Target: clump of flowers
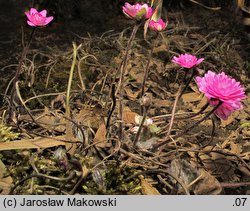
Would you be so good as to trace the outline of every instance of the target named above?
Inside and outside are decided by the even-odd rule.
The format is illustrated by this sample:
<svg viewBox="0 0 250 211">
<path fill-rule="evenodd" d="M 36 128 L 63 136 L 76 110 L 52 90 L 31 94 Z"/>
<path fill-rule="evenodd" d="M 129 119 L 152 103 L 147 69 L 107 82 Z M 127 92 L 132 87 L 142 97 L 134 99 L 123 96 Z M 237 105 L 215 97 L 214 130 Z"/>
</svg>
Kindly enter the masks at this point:
<svg viewBox="0 0 250 211">
<path fill-rule="evenodd" d="M 130 18 L 138 20 L 144 19 L 148 19 L 152 16 L 153 12 L 153 10 L 152 8 L 147 5 L 149 4 L 143 4 L 137 3 L 134 5 L 132 5 L 126 2 L 124 6 L 123 7 L 123 13 Z"/>
<path fill-rule="evenodd" d="M 38 12 L 35 8 L 31 8 L 30 11 L 26 12 L 25 11 L 25 16 L 26 15 L 28 19 L 27 21 L 28 25 L 35 27 L 38 26 L 45 26 L 50 23 L 53 19 L 54 17 L 52 16 L 46 17 L 47 15 L 47 10 L 43 10 L 40 12 Z"/>
<path fill-rule="evenodd" d="M 186 54 L 182 54 L 177 57 L 175 56 L 173 57 L 172 62 L 176 63 L 177 64 L 182 67 L 187 68 L 189 69 L 198 65 L 205 59 L 203 58 L 198 59 L 196 56 L 190 54 L 184 53 Z"/>
<path fill-rule="evenodd" d="M 160 19 L 156 21 L 154 20 L 150 20 L 149 24 L 149 28 L 152 30 L 157 31 L 161 31 L 165 29 L 166 27 L 166 23 L 161 19 Z"/>
<path fill-rule="evenodd" d="M 211 71 L 208 71 L 205 75 L 204 77 L 196 77 L 196 80 L 200 91 L 204 93 L 207 98 L 208 98 L 210 105 L 214 106 L 218 105 L 219 101 L 223 103 L 216 109 L 215 114 L 222 119 L 225 120 L 231 115 L 234 111 L 242 109 L 243 107 L 242 103 L 240 102 L 241 100 L 246 98 L 245 94 L 244 89 L 240 84 L 240 82 L 238 82 L 234 79 L 226 75 L 224 72 L 217 74 Z"/>
</svg>

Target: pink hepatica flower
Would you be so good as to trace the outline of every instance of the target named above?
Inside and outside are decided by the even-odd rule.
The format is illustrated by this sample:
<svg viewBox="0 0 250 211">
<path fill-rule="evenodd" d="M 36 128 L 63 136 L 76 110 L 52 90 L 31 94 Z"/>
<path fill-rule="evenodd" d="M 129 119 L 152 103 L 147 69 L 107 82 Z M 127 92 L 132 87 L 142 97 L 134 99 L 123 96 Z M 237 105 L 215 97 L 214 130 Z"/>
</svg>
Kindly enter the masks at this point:
<svg viewBox="0 0 250 211">
<path fill-rule="evenodd" d="M 161 19 L 157 20 L 159 21 L 150 20 L 149 24 L 149 28 L 155 31 L 161 31 L 165 29 L 166 27 L 166 23 Z"/>
<path fill-rule="evenodd" d="M 198 65 L 199 64 L 205 59 L 203 58 L 197 59 L 197 57 L 193 55 L 189 54 L 182 54 L 178 57 L 174 56 L 172 60 L 172 62 L 173 62 L 181 66 L 182 67 L 187 68 L 191 68 Z"/>
<path fill-rule="evenodd" d="M 137 3 L 134 5 L 130 5 L 127 1 L 123 7 L 123 13 L 130 18 L 138 20 L 141 20 L 143 18 L 147 19 L 151 17 L 153 12 L 153 9 L 146 4 L 141 4 Z"/>
<path fill-rule="evenodd" d="M 28 25 L 36 27 L 37 26 L 45 26 L 53 20 L 53 16 L 47 17 L 46 18 L 47 12 L 46 10 L 41 10 L 43 11 L 39 12 L 34 8 L 31 8 L 30 11 L 26 12 L 25 11 L 25 16 L 26 15 L 28 19 L 27 21 Z"/>
<path fill-rule="evenodd" d="M 221 101 L 223 103 L 216 109 L 215 114 L 222 119 L 225 120 L 229 117 L 232 112 L 242 109 L 243 107 L 242 103 L 240 101 L 246 97 L 244 92 L 244 88 L 241 87 L 240 83 L 226 75 L 224 72 L 217 74 L 211 71 L 208 71 L 205 75 L 204 77 L 196 77 L 196 80 L 200 91 L 203 92 L 208 99 L 210 103 L 210 105 L 215 106 Z"/>
</svg>

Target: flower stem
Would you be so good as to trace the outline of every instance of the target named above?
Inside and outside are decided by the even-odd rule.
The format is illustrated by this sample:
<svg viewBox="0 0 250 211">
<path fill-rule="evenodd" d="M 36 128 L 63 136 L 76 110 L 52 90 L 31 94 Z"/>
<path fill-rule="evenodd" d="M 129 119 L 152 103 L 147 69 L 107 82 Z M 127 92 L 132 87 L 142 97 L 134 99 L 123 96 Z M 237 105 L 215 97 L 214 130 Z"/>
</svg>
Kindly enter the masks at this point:
<svg viewBox="0 0 250 211">
<path fill-rule="evenodd" d="M 8 120 L 9 122 L 13 121 L 13 116 L 15 108 L 14 102 L 16 94 L 16 83 L 18 82 L 21 72 L 23 62 L 26 57 L 27 54 L 29 49 L 30 43 L 31 45 L 32 38 L 34 34 L 36 27 L 34 27 L 31 33 L 27 44 L 23 49 L 16 72 L 14 77 L 12 81 L 13 85 L 11 90 L 10 99 L 10 108 Z"/>
<path fill-rule="evenodd" d="M 193 78 L 195 74 L 195 70 L 193 69 L 192 68 L 192 73 L 190 77 L 186 83 L 186 84 L 183 89 L 182 86 L 183 88 L 183 84 L 181 84 L 178 90 L 175 100 L 172 111 L 171 116 L 169 127 L 167 134 L 167 136 L 169 136 L 171 132 L 172 127 L 174 122 L 175 114 L 176 109 L 178 101 L 181 97 L 189 85 Z M 186 81 L 187 71 L 183 80 L 184 83 Z"/>
<path fill-rule="evenodd" d="M 182 132 L 181 133 L 174 136 L 172 138 L 178 138 L 182 136 L 186 133 L 188 132 L 198 125 L 205 120 L 216 111 L 216 109 L 224 102 L 220 101 L 219 102 L 211 111 L 209 111 L 203 118 L 196 122 L 192 125 L 188 127 Z M 153 149 L 151 150 L 155 151 L 160 147 L 161 147 L 167 144 L 171 138 L 169 136 L 169 134 L 166 139 L 162 142 L 153 147 Z"/>
<path fill-rule="evenodd" d="M 146 66 L 144 73 L 143 82 L 142 80 L 141 89 L 140 98 L 142 98 L 145 92 L 145 87 L 146 81 L 148 76 L 150 63 L 152 59 L 153 51 L 155 44 L 156 41 L 158 36 L 158 32 L 152 44 L 151 43 L 151 47 L 149 55 Z M 143 106 L 141 106 L 141 115 L 143 112 Z"/>
<path fill-rule="evenodd" d="M 207 110 L 205 109 L 209 106 L 209 102 L 207 102 L 198 112 L 193 114 L 182 117 L 176 117 L 175 119 L 181 120 L 189 118 L 187 119 L 189 119 L 199 115 L 200 114 L 205 110 Z"/>
<path fill-rule="evenodd" d="M 123 105 L 124 87 L 125 69 L 127 65 L 127 63 L 129 51 L 131 49 L 132 43 L 135 37 L 137 31 L 140 25 L 141 24 L 136 23 L 133 29 L 130 37 L 128 43 L 126 50 L 125 55 L 119 70 L 120 74 L 120 78 L 119 83 L 117 89 L 118 91 L 119 89 L 119 120 L 120 118 L 119 127 L 119 138 L 122 142 L 123 138 Z"/>
<path fill-rule="evenodd" d="M 181 97 L 184 93 L 188 87 L 190 83 L 194 77 L 196 73 L 196 69 L 195 71 L 192 67 L 192 72 L 190 77 L 186 83 L 186 84 L 181 93 L 179 98 L 181 98 Z"/>
<path fill-rule="evenodd" d="M 149 108 L 149 106 L 145 107 L 144 105 L 144 110 L 143 117 L 140 123 L 139 128 L 136 134 L 134 141 L 134 146 L 136 146 L 139 140 L 143 126 L 144 123 L 146 119 Z"/>
<path fill-rule="evenodd" d="M 175 113 L 178 101 L 181 95 L 182 91 L 182 89 L 183 85 L 181 84 L 179 88 L 175 99 L 174 104 L 172 109 L 170 122 L 167 134 L 168 137 L 170 135 L 174 120 L 175 116 Z"/>
</svg>

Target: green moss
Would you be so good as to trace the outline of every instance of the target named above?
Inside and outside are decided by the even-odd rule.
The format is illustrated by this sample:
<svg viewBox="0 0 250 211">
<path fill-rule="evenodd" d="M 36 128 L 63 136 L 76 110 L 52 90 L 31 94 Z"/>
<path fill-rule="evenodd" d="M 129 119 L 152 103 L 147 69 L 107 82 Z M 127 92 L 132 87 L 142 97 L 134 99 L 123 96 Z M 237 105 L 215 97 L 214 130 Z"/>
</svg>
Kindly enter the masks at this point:
<svg viewBox="0 0 250 211">
<path fill-rule="evenodd" d="M 0 124 L 0 141 L 5 142 L 13 140 L 18 138 L 19 134 L 20 133 L 13 132 L 11 127 L 8 127 L 2 124 Z"/>
<path fill-rule="evenodd" d="M 103 178 L 105 185 L 105 187 L 100 188 L 100 184 L 99 186 L 92 178 L 94 177 L 89 176 L 84 184 L 82 184 L 82 187 L 86 193 L 91 194 L 140 194 L 140 192 L 141 188 L 139 179 L 137 178 L 131 179 L 133 180 L 126 181 L 126 177 L 127 178 L 135 174 L 136 170 L 128 166 L 120 166 L 116 164 L 108 164 L 105 169 L 100 170 L 100 177 L 104 177 Z"/>
</svg>

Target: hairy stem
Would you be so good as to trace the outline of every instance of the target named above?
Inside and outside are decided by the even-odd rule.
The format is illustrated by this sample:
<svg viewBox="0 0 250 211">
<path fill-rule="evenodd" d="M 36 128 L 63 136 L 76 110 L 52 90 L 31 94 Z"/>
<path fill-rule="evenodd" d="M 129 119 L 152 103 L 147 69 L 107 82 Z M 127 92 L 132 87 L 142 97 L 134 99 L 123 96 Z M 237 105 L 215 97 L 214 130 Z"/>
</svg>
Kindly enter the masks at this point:
<svg viewBox="0 0 250 211">
<path fill-rule="evenodd" d="M 153 51 L 155 44 L 156 41 L 158 36 L 158 32 L 157 35 L 152 44 L 151 43 L 151 47 L 149 55 L 145 69 L 144 74 L 143 80 L 141 85 L 141 89 L 140 98 L 142 98 L 145 92 L 145 87 L 146 81 L 148 76 L 150 63 L 152 59 Z M 143 112 L 143 106 L 141 106 L 141 115 Z"/>
<path fill-rule="evenodd" d="M 31 45 L 32 38 L 34 34 L 36 27 L 34 27 L 31 33 L 27 44 L 23 49 L 16 72 L 16 73 L 12 81 L 13 85 L 11 90 L 10 99 L 10 109 L 8 121 L 12 121 L 13 120 L 13 116 L 15 108 L 14 102 L 16 94 L 16 84 L 19 79 L 21 73 L 22 65 L 27 54 L 29 49 L 30 43 Z"/>
<path fill-rule="evenodd" d="M 174 122 L 175 114 L 176 109 L 178 101 L 181 97 L 189 85 L 193 78 L 195 74 L 195 70 L 193 69 L 192 68 L 192 73 L 190 77 L 186 83 L 184 87 L 185 88 L 181 88 L 183 87 L 182 83 L 180 86 L 176 96 L 172 111 L 171 116 L 169 127 L 167 134 L 167 136 L 169 136 L 171 132 L 172 127 Z M 184 82 L 186 81 L 187 71 L 183 80 Z"/>
<path fill-rule="evenodd" d="M 210 111 L 201 119 L 196 122 L 192 125 L 188 127 L 182 132 L 181 133 L 176 135 L 172 137 L 174 139 L 175 137 L 175 139 L 180 137 L 184 135 L 198 125 L 212 115 L 216 110 L 223 102 L 222 101 L 218 101 L 220 102 Z M 164 141 L 160 143 L 155 146 L 154 146 L 152 150 L 155 151 L 160 147 L 161 147 L 167 144 L 171 138 L 168 136 Z"/>
<path fill-rule="evenodd" d="M 144 107 L 144 110 L 143 117 L 140 123 L 139 128 L 136 134 L 134 141 L 134 146 L 136 146 L 139 140 L 143 126 L 144 123 L 146 119 L 149 108 L 149 105 L 148 107 Z"/>
<path fill-rule="evenodd" d="M 122 64 L 120 67 L 120 71 L 119 69 L 120 74 L 120 78 L 117 90 L 119 90 L 119 120 L 120 118 L 119 127 L 119 139 L 122 140 L 123 140 L 123 105 L 124 87 L 125 69 L 126 69 L 128 57 L 129 51 L 131 49 L 132 43 L 135 37 L 137 31 L 140 25 L 141 24 L 136 23 L 133 29 L 129 40 L 128 43 L 123 61 L 122 60 Z"/>
</svg>

